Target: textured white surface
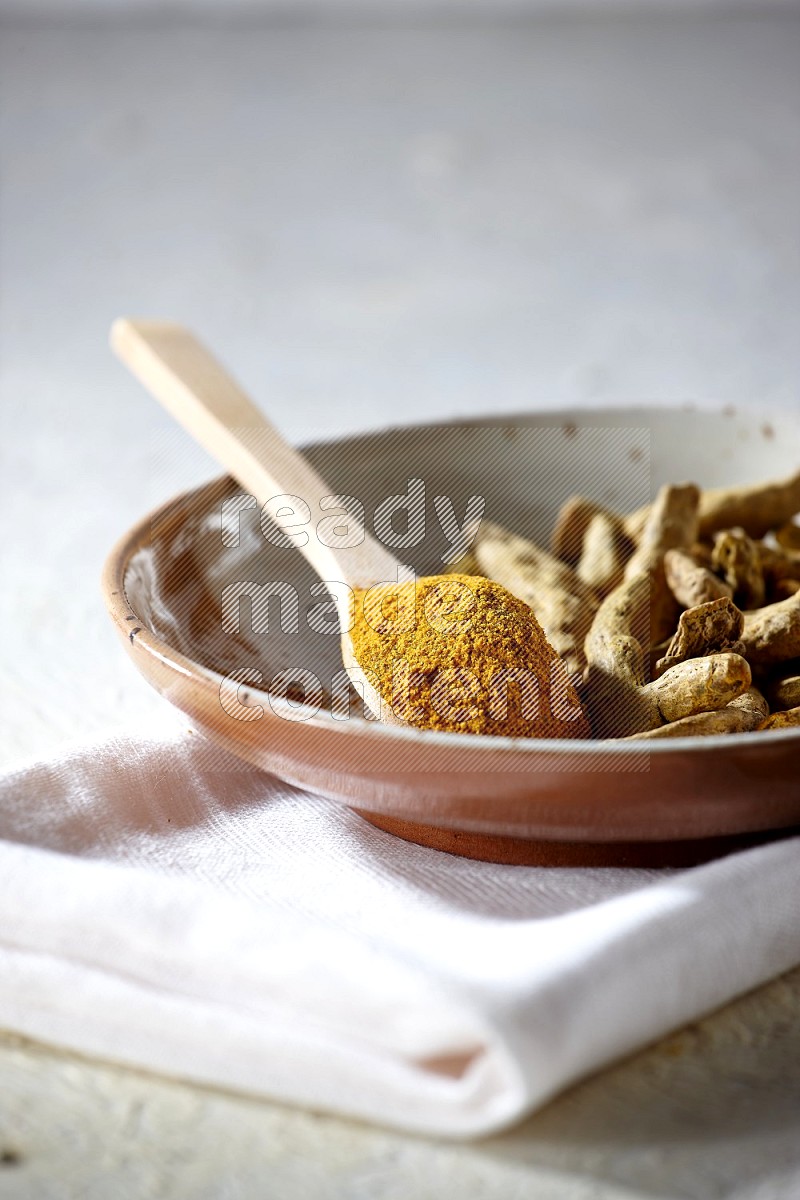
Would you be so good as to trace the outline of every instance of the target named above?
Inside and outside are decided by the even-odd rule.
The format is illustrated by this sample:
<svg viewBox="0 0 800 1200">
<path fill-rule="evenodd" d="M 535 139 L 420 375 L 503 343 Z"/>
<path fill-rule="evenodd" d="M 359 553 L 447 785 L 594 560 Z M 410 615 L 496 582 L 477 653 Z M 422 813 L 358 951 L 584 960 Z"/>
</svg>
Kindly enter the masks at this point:
<svg viewBox="0 0 800 1200">
<path fill-rule="evenodd" d="M 457 31 L 5 30 L 0 51 L 2 401 L 11 435 L 3 439 L 2 726 L 7 756 L 40 751 L 155 710 L 160 705 L 125 662 L 102 612 L 96 580 L 107 547 L 145 508 L 213 472 L 107 355 L 107 324 L 121 311 L 175 316 L 205 332 L 293 439 L 311 439 L 388 421 L 547 404 L 696 399 L 769 406 L 798 404 L 800 276 L 799 23 L 794 19 L 653 20 L 540 24 L 527 29 Z M 647 1056 L 580 1089 L 513 1139 L 464 1155 L 348 1126 L 227 1100 L 12 1048 L 2 1057 L 4 1128 L 19 1130 L 28 1165 L 0 1176 L 17 1197 L 111 1193 L 133 1168 L 148 1177 L 130 1194 L 242 1195 L 275 1170 L 281 1196 L 442 1195 L 444 1179 L 464 1179 L 463 1195 L 612 1195 L 622 1185 L 643 1196 L 795 1196 L 800 1190 L 796 1129 L 797 987 L 777 984 L 698 1036 L 685 1034 L 683 1064 L 654 1067 Z M 324 1166 L 311 1180 L 301 1159 L 317 1155 Z M 66 1162 L 79 1184 L 57 1184 Z"/>
<path fill-rule="evenodd" d="M 512 1132 L 467 1146 L 406 1137 L 313 1113 L 288 1109 L 91 1063 L 0 1034 L 0 1195 L 6 1200 L 195 1200 L 439 1200 L 446 1196 L 478 1200 L 795 1200 L 800 1191 L 797 1132 L 800 1091 L 795 1067 L 800 1055 L 800 970 L 572 1090 Z"/>
</svg>

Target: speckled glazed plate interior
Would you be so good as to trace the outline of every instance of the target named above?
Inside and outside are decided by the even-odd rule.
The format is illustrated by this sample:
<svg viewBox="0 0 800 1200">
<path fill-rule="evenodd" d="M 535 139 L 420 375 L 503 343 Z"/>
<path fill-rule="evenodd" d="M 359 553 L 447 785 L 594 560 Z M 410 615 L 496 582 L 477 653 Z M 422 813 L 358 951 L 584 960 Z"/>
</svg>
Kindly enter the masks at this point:
<svg viewBox="0 0 800 1200">
<path fill-rule="evenodd" d="M 309 624 L 308 614 L 323 602 L 309 568 L 294 548 L 276 548 L 263 534 L 255 510 L 240 513 L 237 539 L 222 530 L 222 502 L 240 489 L 224 477 L 180 496 L 143 520 L 118 543 L 106 565 L 104 588 L 109 610 L 139 671 L 202 731 L 232 753 L 308 790 L 354 808 L 393 833 L 458 853 L 512 862 L 694 861 L 750 838 L 800 825 L 800 729 L 643 743 L 515 740 L 390 727 L 366 719 L 357 705 L 345 711 L 331 702 L 340 665 L 338 638 Z M 461 515 L 471 494 L 485 497 L 487 516 L 546 545 L 555 515 L 564 498 L 578 491 L 623 512 L 639 506 L 664 482 L 690 480 L 712 487 L 786 475 L 800 462 L 800 421 L 788 413 L 768 419 L 752 412 L 632 409 L 608 411 L 552 412 L 382 431 L 307 448 L 308 455 L 334 491 L 360 499 L 369 525 L 376 504 L 407 491 L 410 478 L 423 480 L 426 499 L 424 537 L 401 553 L 421 574 L 438 572 L 448 543 L 435 511 L 434 496 L 448 496 Z M 255 633 L 253 609 L 237 629 L 224 627 L 221 597 L 226 586 L 242 581 L 285 584 L 298 599 L 297 618 L 270 605 L 267 630 Z M 284 672 L 301 670 L 320 681 L 311 705 L 275 692 L 271 684 Z M 223 682 L 235 672 L 246 681 L 237 696 L 245 707 L 228 712 L 237 691 Z"/>
</svg>

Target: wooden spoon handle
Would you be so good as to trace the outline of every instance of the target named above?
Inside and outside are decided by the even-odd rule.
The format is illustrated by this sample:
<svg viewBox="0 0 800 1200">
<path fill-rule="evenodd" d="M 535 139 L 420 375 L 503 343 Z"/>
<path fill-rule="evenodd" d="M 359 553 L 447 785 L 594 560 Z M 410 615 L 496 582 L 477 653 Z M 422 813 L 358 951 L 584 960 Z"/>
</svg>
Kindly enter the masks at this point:
<svg viewBox="0 0 800 1200">
<path fill-rule="evenodd" d="M 342 510 L 326 483 L 300 453 L 289 446 L 205 347 L 180 325 L 160 321 L 120 318 L 112 325 L 110 342 L 119 358 L 179 423 L 273 516 L 288 504 L 279 497 L 299 497 L 309 507 L 309 523 L 302 524 L 305 513 L 297 518 L 307 535 L 304 541 L 298 530 L 291 539 L 321 578 L 363 587 L 378 581 L 396 579 L 398 561 L 385 547 L 367 534 L 351 515 L 347 516 L 347 541 L 355 544 L 335 547 L 324 543 L 337 540 L 330 519 Z M 321 521 L 327 522 L 318 533 Z"/>
</svg>

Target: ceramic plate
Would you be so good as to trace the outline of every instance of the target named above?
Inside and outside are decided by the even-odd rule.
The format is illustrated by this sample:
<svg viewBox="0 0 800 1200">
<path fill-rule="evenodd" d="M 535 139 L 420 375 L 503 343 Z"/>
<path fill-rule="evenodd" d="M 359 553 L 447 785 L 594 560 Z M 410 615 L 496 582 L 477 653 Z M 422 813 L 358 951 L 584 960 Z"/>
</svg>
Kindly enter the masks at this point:
<svg viewBox="0 0 800 1200">
<path fill-rule="evenodd" d="M 602 846 L 667 845 L 693 855 L 696 840 L 723 838 L 800 825 L 800 729 L 637 744 L 506 739 L 382 726 L 365 718 L 357 705 L 341 708 L 338 638 L 327 632 L 314 577 L 296 550 L 272 545 L 251 509 L 222 521 L 223 502 L 240 490 L 224 477 L 173 500 L 138 524 L 115 548 L 106 566 L 104 588 L 111 615 L 139 671 L 202 731 L 238 756 L 302 787 L 368 814 L 373 821 L 404 836 L 474 856 L 513 861 L 603 861 Z M 487 516 L 546 545 L 556 512 L 564 498 L 579 491 L 624 512 L 640 505 L 664 482 L 692 479 L 704 486 L 754 481 L 795 471 L 800 459 L 800 421 L 786 414 L 767 421 L 753 413 L 630 409 L 598 412 L 556 412 L 396 429 L 308 447 L 307 454 L 334 490 L 363 503 L 369 528 L 376 505 L 407 493 L 410 479 L 422 480 L 426 493 L 422 536 L 411 546 L 395 549 L 422 574 L 439 572 L 448 543 L 433 498 L 447 496 L 460 517 L 473 494 L 485 498 Z M 223 590 L 240 582 L 278 585 L 298 603 L 280 602 L 280 587 L 267 605 L 241 604 L 239 629 L 222 612 Z M 299 680 L 282 696 L 275 689 L 302 671 L 311 703 L 303 705 Z M 407 530 L 400 512 L 394 524 L 401 538 Z"/>
</svg>

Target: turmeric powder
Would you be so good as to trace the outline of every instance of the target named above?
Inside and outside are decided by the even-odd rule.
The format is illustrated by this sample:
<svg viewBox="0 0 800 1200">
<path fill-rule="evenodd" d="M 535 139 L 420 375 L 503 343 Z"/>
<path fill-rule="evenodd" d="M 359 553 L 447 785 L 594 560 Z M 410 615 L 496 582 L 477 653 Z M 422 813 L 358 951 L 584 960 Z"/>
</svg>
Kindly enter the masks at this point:
<svg viewBox="0 0 800 1200">
<path fill-rule="evenodd" d="M 497 583 L 480 576 L 450 574 L 355 590 L 351 636 L 355 657 L 383 699 L 390 704 L 396 717 L 417 727 L 515 737 L 584 738 L 589 732 L 587 720 L 566 668 L 548 642 L 532 609 Z"/>
</svg>

